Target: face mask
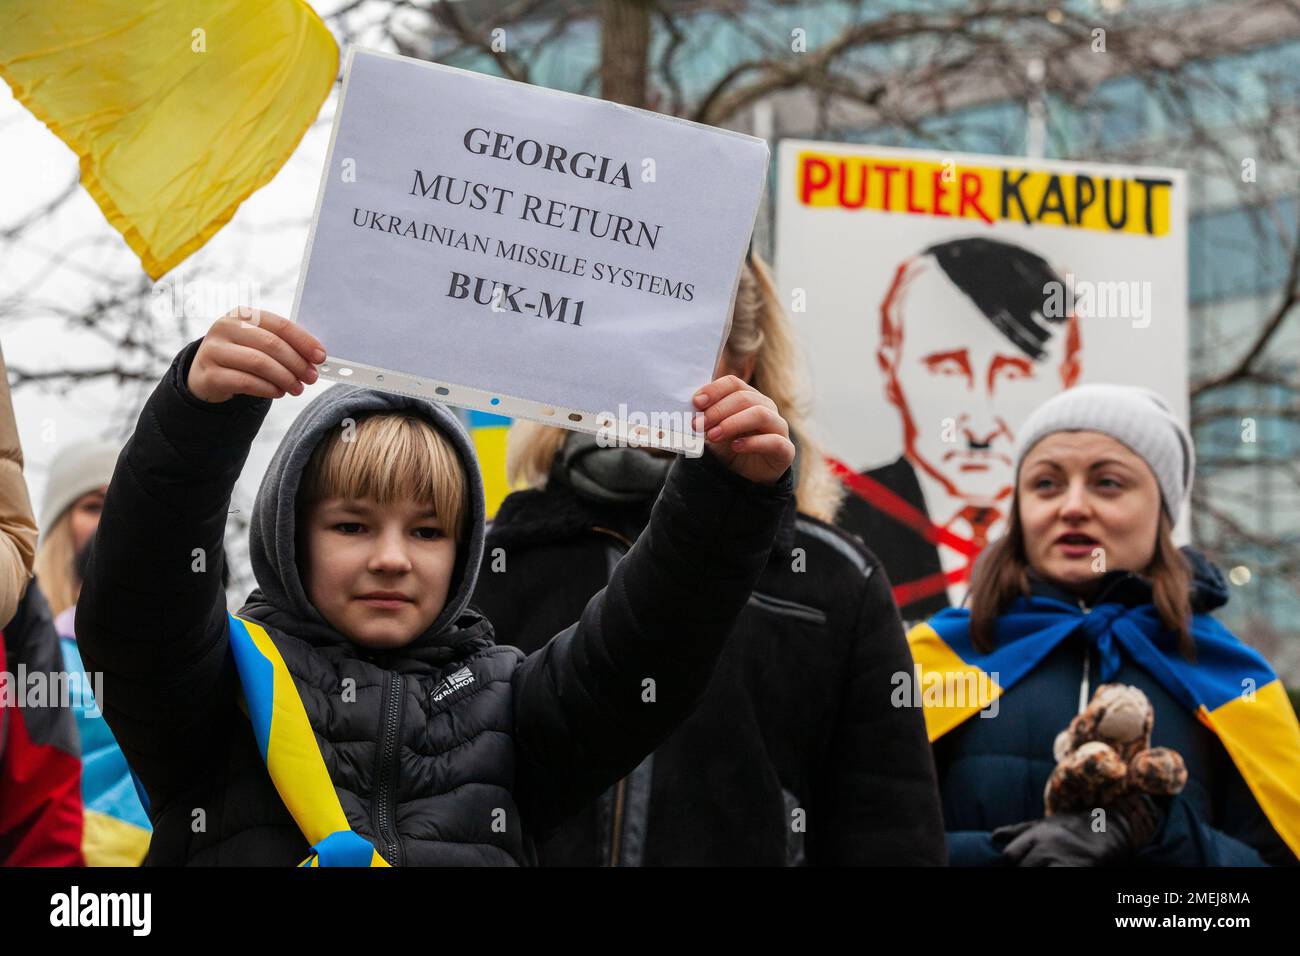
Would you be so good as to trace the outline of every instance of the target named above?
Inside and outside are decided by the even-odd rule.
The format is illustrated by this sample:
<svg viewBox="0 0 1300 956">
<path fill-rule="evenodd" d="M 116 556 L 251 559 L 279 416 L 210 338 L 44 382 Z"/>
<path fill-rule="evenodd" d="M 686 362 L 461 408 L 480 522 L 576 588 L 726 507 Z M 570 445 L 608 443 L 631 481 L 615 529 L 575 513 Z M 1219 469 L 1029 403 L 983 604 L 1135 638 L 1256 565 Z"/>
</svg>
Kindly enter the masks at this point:
<svg viewBox="0 0 1300 956">
<path fill-rule="evenodd" d="M 583 498 L 600 503 L 629 504 L 651 499 L 658 493 L 676 456 L 653 454 L 645 449 L 629 447 L 600 447 L 594 434 L 570 432 L 552 468 L 552 476 L 565 483 Z"/>
</svg>

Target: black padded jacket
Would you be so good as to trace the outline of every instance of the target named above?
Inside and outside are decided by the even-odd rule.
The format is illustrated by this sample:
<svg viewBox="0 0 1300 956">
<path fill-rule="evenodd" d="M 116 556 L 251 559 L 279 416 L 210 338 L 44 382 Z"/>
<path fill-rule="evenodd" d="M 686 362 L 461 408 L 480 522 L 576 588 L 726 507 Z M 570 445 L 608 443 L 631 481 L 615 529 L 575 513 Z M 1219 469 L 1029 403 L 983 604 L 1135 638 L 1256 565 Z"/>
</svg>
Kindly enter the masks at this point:
<svg viewBox="0 0 1300 956">
<path fill-rule="evenodd" d="M 920 709 L 891 706 L 897 675 L 911 675 L 913 664 L 886 573 L 860 540 L 797 511 L 790 501 L 762 574 L 699 706 L 643 764 L 538 845 L 543 865 L 942 865 L 946 860 L 935 768 Z M 474 600 L 494 621 L 503 639 L 530 651 L 544 645 L 552 629 L 581 609 L 621 565 L 632 540 L 643 540 L 649 502 L 616 506 L 579 494 L 556 468 L 545 488 L 516 492 L 507 497 L 492 523 Z"/>
<path fill-rule="evenodd" d="M 534 841 L 636 766 L 693 709 L 764 566 L 791 489 L 790 472 L 768 487 L 732 474 L 710 455 L 675 463 L 646 532 L 610 582 L 569 626 L 532 654 L 495 644 L 491 624 L 468 605 L 483 548 L 483 497 L 472 445 L 446 409 L 421 399 L 335 385 L 310 403 L 287 434 L 267 472 L 253 513 L 250 551 L 259 587 L 239 612 L 264 626 L 290 670 L 350 827 L 375 844 L 388 863 L 403 865 L 527 864 L 535 861 Z M 198 400 L 184 386 L 197 341 L 182 351 L 144 407 L 110 484 L 77 611 L 77 633 L 87 667 L 104 672 L 104 715 L 147 792 L 154 831 L 147 864 L 298 864 L 309 850 L 268 776 L 241 702 L 221 587 L 222 541 L 232 491 L 270 402 L 243 396 L 215 405 Z M 297 482 L 316 442 L 348 420 L 378 411 L 403 411 L 425 416 L 452 441 L 470 478 L 473 524 L 468 547 L 460 547 L 447 607 L 429 630 L 401 649 L 376 653 L 355 645 L 328 625 L 307 600 L 294 557 Z"/>
</svg>

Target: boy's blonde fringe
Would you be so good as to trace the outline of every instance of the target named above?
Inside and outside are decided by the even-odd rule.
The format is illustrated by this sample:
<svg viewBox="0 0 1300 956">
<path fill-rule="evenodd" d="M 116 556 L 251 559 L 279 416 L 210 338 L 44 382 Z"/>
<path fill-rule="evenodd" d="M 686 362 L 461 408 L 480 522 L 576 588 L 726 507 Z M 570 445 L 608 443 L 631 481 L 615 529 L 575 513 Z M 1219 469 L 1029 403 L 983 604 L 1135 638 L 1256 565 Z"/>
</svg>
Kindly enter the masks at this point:
<svg viewBox="0 0 1300 956">
<path fill-rule="evenodd" d="M 800 453 L 796 498 L 799 511 L 829 523 L 834 521 L 845 491 L 828 467 L 821 446 L 812 431 L 799 354 L 791 324 L 781 305 L 780 297 L 768 268 L 756 254 L 742 271 L 726 351 L 730 364 L 739 367 L 752 355 L 756 360 L 750 384 L 773 400 L 799 441 Z M 507 477 L 511 487 L 544 487 L 554 459 L 567 437 L 567 430 L 520 420 L 511 424 L 507 445 Z"/>
<path fill-rule="evenodd" d="M 428 422 L 415 414 L 381 413 L 359 418 L 351 428 L 341 427 L 316 447 L 304 471 L 299 496 L 299 506 L 304 507 L 329 498 L 369 499 L 381 504 L 407 500 L 430 505 L 443 523 L 444 529 L 458 544 L 468 536 L 469 503 L 466 478 L 460 458 L 446 437 Z"/>
</svg>

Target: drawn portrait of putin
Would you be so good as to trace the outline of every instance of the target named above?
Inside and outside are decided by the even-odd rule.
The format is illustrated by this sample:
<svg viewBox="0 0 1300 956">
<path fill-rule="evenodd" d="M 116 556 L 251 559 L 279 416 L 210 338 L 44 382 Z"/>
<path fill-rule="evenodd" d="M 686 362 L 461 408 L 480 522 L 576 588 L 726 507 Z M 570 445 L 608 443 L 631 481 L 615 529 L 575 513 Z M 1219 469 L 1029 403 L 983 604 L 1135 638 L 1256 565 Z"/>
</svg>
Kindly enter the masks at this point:
<svg viewBox="0 0 1300 956">
<path fill-rule="evenodd" d="M 1079 322 L 1074 315 L 1044 315 L 1051 284 L 1064 282 L 1043 257 L 1016 244 L 984 238 L 961 238 L 936 244 L 901 263 L 879 308 L 880 336 L 875 358 L 883 377 L 885 398 L 899 415 L 904 449 L 897 460 L 854 477 L 839 522 L 862 537 L 884 562 L 905 620 L 918 620 L 961 600 L 977 550 L 1002 531 L 1012 490 L 1015 425 L 1050 396 L 1076 383 L 1081 371 Z"/>
</svg>

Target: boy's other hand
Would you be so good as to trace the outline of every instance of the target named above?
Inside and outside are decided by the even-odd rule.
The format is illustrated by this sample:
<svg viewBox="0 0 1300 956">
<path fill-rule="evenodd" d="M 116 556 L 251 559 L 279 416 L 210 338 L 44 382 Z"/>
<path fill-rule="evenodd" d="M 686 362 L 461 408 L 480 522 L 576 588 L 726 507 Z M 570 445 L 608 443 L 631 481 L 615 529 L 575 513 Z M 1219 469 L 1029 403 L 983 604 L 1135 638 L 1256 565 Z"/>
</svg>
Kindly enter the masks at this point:
<svg viewBox="0 0 1300 956">
<path fill-rule="evenodd" d="M 705 433 L 706 447 L 734 472 L 756 483 L 771 484 L 781 477 L 794 461 L 795 448 L 789 436 L 789 427 L 772 400 L 735 375 L 724 375 L 702 388 L 693 399 L 698 412 L 695 417 L 695 428 Z"/>
<path fill-rule="evenodd" d="M 314 383 L 319 378 L 314 364 L 325 361 L 326 353 L 320 342 L 306 330 L 279 315 L 263 310 L 239 308 L 217 320 L 202 341 L 192 362 L 186 384 L 193 396 L 210 403 L 222 403 L 239 394 L 272 399 L 288 394 L 301 395 L 306 384 Z"/>
</svg>

